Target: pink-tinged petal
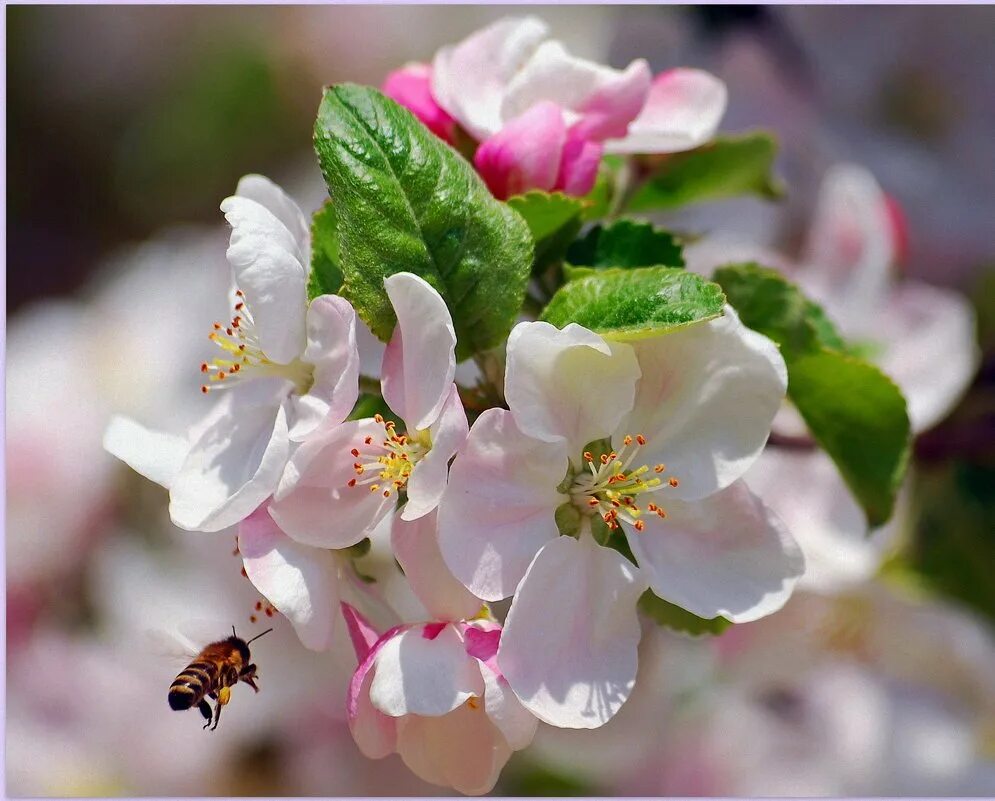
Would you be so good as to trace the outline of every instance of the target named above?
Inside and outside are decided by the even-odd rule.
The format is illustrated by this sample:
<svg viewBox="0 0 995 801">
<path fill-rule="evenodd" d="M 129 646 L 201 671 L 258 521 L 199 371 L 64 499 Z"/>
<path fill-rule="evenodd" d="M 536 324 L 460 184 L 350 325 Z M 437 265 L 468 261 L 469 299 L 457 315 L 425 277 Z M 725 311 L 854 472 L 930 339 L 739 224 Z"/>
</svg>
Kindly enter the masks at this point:
<svg viewBox="0 0 995 801">
<path fill-rule="evenodd" d="M 640 463 L 666 465 L 665 477 L 675 477 L 680 485 L 657 494 L 663 506 L 669 498 L 699 499 L 729 485 L 742 476 L 764 448 L 774 418 L 785 397 L 788 378 L 784 361 L 775 343 L 744 326 L 732 308 L 727 306 L 723 317 L 662 336 L 637 341 L 633 345 L 642 373 L 631 414 L 623 421 L 618 434 L 645 435 L 647 443 L 637 457 Z"/>
<path fill-rule="evenodd" d="M 451 384 L 448 399 L 440 414 L 430 429 L 432 448 L 414 467 L 407 483 L 407 502 L 400 513 L 403 520 L 414 520 L 436 509 L 444 493 L 448 480 L 449 462 L 465 442 L 469 428 L 467 418 L 455 384 Z"/>
<path fill-rule="evenodd" d="M 581 196 L 588 194 L 594 186 L 603 151 L 601 144 L 586 139 L 574 129 L 568 133 L 562 154 L 559 170 L 554 189 L 570 195 Z"/>
<path fill-rule="evenodd" d="M 614 550 L 601 547 L 586 533 L 578 540 L 563 536 L 546 545 L 537 555 L 518 588 L 504 627 L 498 659 L 502 672 L 525 707 L 545 723 L 566 728 L 596 728 L 610 720 L 626 700 L 635 683 L 640 626 L 635 604 L 647 585 L 634 565 Z"/>
<path fill-rule="evenodd" d="M 412 522 L 403 521 L 399 515 L 394 517 L 391 535 L 391 543 L 394 554 L 415 594 L 432 617 L 446 621 L 457 621 L 473 617 L 481 609 L 481 601 L 470 593 L 451 573 L 442 558 L 438 542 L 436 513 L 430 513 Z"/>
<path fill-rule="evenodd" d="M 642 59 L 634 61 L 624 70 L 618 70 L 570 55 L 559 41 L 543 42 L 509 84 L 501 109 L 503 119 L 507 120 L 521 115 L 538 103 L 551 102 L 571 113 L 571 119 L 584 138 L 596 140 L 624 136 L 629 123 L 635 119 L 644 105 L 651 82 L 651 73 L 647 62 Z"/>
<path fill-rule="evenodd" d="M 236 285 L 243 291 L 245 304 L 253 319 L 253 328 L 261 349 L 271 361 L 287 365 L 301 355 L 306 345 L 306 318 L 307 304 L 306 285 L 309 254 L 301 252 L 301 244 L 274 213 L 256 201 L 246 197 L 232 196 L 221 202 L 221 209 L 232 228 L 227 257 L 234 271 Z"/>
<path fill-rule="evenodd" d="M 366 478 L 355 473 L 354 464 L 358 461 L 351 451 L 370 451 L 364 440 L 369 437 L 378 442 L 384 438 L 384 428 L 371 420 L 359 420 L 326 429 L 320 429 L 297 449 L 287 464 L 268 510 L 283 531 L 299 542 L 321 548 L 345 548 L 362 540 L 392 507 L 395 497 L 384 498 L 380 491 L 370 491 L 370 485 L 349 486 L 349 480 Z"/>
<path fill-rule="evenodd" d="M 445 787 L 450 787 L 465 795 L 481 795 L 492 790 L 512 751 L 479 702 L 476 708 L 465 704 L 449 714 L 439 717 L 411 716 L 398 720 L 397 750 L 407 767 L 422 780 Z"/>
<path fill-rule="evenodd" d="M 679 68 L 661 73 L 654 79 L 647 95 L 645 104 L 626 132 L 612 135 L 617 137 L 606 143 L 608 153 L 643 153 L 648 154 L 680 152 L 703 145 L 713 137 L 724 114 L 727 103 L 727 90 L 724 82 L 707 72 L 695 69 Z"/>
<path fill-rule="evenodd" d="M 481 662 L 489 666 L 494 673 L 500 676 L 500 670 L 496 662 L 496 656 L 500 644 L 501 628 L 494 624 L 495 628 L 481 628 L 482 622 L 475 621 L 471 624 L 466 624 L 463 629 L 464 642 L 467 653 Z"/>
<path fill-rule="evenodd" d="M 502 19 L 476 32 L 456 45 L 442 48 L 437 53 L 432 65 L 431 90 L 439 105 L 455 118 L 476 140 L 483 140 L 502 128 L 501 103 L 508 83 L 548 34 L 547 25 L 536 17 Z"/>
<path fill-rule="evenodd" d="M 325 650 L 331 646 L 338 621 L 338 571 L 333 555 L 326 550 L 301 545 L 282 533 L 262 507 L 239 525 L 238 544 L 247 577 L 265 598 L 290 621 L 303 645 L 312 650 Z"/>
<path fill-rule="evenodd" d="M 397 719 L 388 716 L 373 706 L 370 697 L 370 690 L 374 676 L 373 670 L 357 670 L 351 685 L 348 708 L 349 727 L 354 740 L 364 756 L 373 759 L 379 759 L 397 751 Z"/>
<path fill-rule="evenodd" d="M 346 623 L 349 634 L 359 663 L 364 662 L 380 636 L 376 630 L 363 615 L 350 604 L 341 602 L 341 611 Z"/>
<path fill-rule="evenodd" d="M 881 368 L 898 384 L 906 398 L 913 432 L 928 430 L 948 415 L 970 385 L 980 363 L 981 355 L 977 342 L 975 314 L 971 303 L 958 293 L 914 281 L 903 281 L 889 295 L 885 305 L 874 314 L 872 327 L 875 341 L 887 343 L 879 361 Z"/>
<path fill-rule="evenodd" d="M 370 690 L 371 701 L 377 709 L 395 718 L 411 714 L 433 716 L 443 715 L 455 709 L 472 697 L 481 697 L 485 691 L 478 662 L 466 654 L 462 641 L 453 626 L 446 626 L 433 637 L 426 636 L 426 627 L 421 626 L 409 629 L 386 641 L 377 653 L 374 662 L 375 675 Z"/>
<path fill-rule="evenodd" d="M 310 225 L 309 220 L 297 203 L 276 184 L 264 176 L 256 174 L 242 176 L 238 183 L 235 195 L 255 201 L 272 213 L 286 228 L 291 234 L 298 246 L 297 254 L 302 264 L 308 265 L 310 258 Z"/>
<path fill-rule="evenodd" d="M 576 324 L 570 324 L 561 330 L 545 322 L 522 322 L 513 329 L 508 339 L 505 396 L 518 426 L 525 434 L 549 442 L 565 442 L 570 457 L 579 460 L 584 445 L 594 440 L 610 436 L 631 408 L 640 371 L 631 347 L 623 343 L 609 343 L 598 335 Z"/>
<path fill-rule="evenodd" d="M 230 394 L 218 404 L 222 412 L 192 445 L 170 487 L 170 517 L 178 527 L 190 530 L 219 531 L 244 519 L 271 495 L 276 488 L 288 457 L 289 443 L 286 413 L 276 393 L 259 393 L 246 386 L 245 391 Z"/>
<path fill-rule="evenodd" d="M 531 743 L 537 727 L 538 719 L 524 707 L 512 690 L 507 680 L 500 674 L 485 666 L 481 669 L 485 685 L 485 709 L 493 724 L 497 727 L 512 750 L 521 750 Z"/>
<path fill-rule="evenodd" d="M 307 314 L 307 345 L 303 359 L 314 366 L 313 385 L 304 396 L 296 396 L 295 419 L 290 430 L 290 439 L 301 442 L 321 424 L 338 424 L 345 420 L 355 405 L 359 395 L 358 381 L 360 361 L 356 338 L 356 316 L 353 307 L 343 298 L 332 295 L 324 295 L 316 298 L 310 303 Z"/>
<path fill-rule="evenodd" d="M 124 462 L 141 475 L 168 489 L 179 472 L 190 448 L 190 443 L 183 437 L 148 429 L 129 418 L 115 415 L 109 423 L 103 437 L 103 447 L 109 453 Z"/>
<path fill-rule="evenodd" d="M 386 348 L 385 344 L 375 337 L 363 320 L 357 317 L 356 322 L 356 333 L 357 345 L 360 356 L 360 375 L 371 377 L 379 380 L 381 373 L 383 357 Z"/>
<path fill-rule="evenodd" d="M 437 418 L 448 398 L 454 377 L 456 336 L 450 313 L 441 295 L 425 280 L 411 273 L 396 273 L 384 280 L 386 290 L 397 317 L 397 323 L 392 338 L 385 351 L 382 372 L 383 397 L 390 407 L 402 417 L 411 433 L 428 428 Z"/>
<path fill-rule="evenodd" d="M 900 202 L 894 197 L 885 193 L 885 201 L 888 214 L 890 220 L 893 240 L 893 247 L 895 255 L 894 260 L 896 265 L 902 265 L 909 257 L 909 225 L 907 216 Z"/>
<path fill-rule="evenodd" d="M 568 464 L 565 449 L 558 443 L 545 443 L 523 434 L 518 428 L 510 411 L 491 409 L 484 412 L 474 424 L 465 444 L 451 467 L 448 487 L 439 508 L 439 543 L 444 560 L 451 571 L 474 595 L 489 601 L 499 600 L 512 594 L 538 550 L 558 533 L 554 517 L 556 507 L 568 499 L 555 489 L 565 476 Z"/>
<path fill-rule="evenodd" d="M 802 551 L 777 515 L 749 490 L 744 481 L 739 481 L 707 498 L 691 502 L 675 500 L 661 502 L 667 514 L 666 519 L 648 518 L 643 532 L 637 532 L 623 522 L 629 544 L 653 591 L 660 597 L 704 618 L 725 617 L 735 623 L 750 622 L 780 609 L 790 596 L 797 581 L 804 571 Z"/>
<path fill-rule="evenodd" d="M 474 156 L 474 165 L 495 197 L 502 199 L 534 189 L 549 191 L 556 185 L 567 135 L 567 130 L 561 110 L 553 103 L 540 103 L 510 121 L 498 132 L 481 143 Z"/>
<path fill-rule="evenodd" d="M 428 65 L 420 63 L 410 63 L 388 74 L 381 89 L 384 94 L 409 110 L 433 133 L 450 144 L 454 142 L 455 121 L 436 101 L 431 91 L 432 68 Z"/>
</svg>

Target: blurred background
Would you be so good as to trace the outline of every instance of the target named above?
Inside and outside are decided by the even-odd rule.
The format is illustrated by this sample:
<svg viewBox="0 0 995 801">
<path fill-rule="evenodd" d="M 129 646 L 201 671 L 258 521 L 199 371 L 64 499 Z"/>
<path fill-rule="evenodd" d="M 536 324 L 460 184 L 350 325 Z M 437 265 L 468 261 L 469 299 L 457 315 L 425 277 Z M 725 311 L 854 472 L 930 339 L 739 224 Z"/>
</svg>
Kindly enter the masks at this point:
<svg viewBox="0 0 995 801">
<path fill-rule="evenodd" d="M 226 232 L 218 205 L 245 172 L 263 172 L 310 210 L 325 194 L 309 143 L 321 85 L 344 80 L 379 85 L 389 70 L 431 54 L 508 11 L 484 7 L 16 7 L 7 8 L 7 793 L 13 795 L 438 795 L 409 774 L 396 756 L 375 763 L 360 756 L 344 723 L 343 692 L 352 654 L 311 654 L 276 617 L 276 633 L 259 644 L 261 695 L 232 704 L 219 731 L 205 736 L 193 716 L 170 713 L 164 697 L 176 670 L 145 647 L 142 632 L 199 608 L 236 622 L 265 613 L 232 557 L 232 536 L 183 533 L 169 525 L 165 493 L 113 461 L 99 446 L 104 426 L 115 411 L 161 428 L 180 428 L 198 415 L 199 371 L 210 323 L 226 313 Z M 777 168 L 789 191 L 781 203 L 739 198 L 683 212 L 675 224 L 799 258 L 826 171 L 841 161 L 865 166 L 903 210 L 905 245 L 895 281 L 921 281 L 956 293 L 976 316 L 976 349 L 968 376 L 940 415 L 919 433 L 900 515 L 857 573 L 798 592 L 783 613 L 705 641 L 647 628 L 636 694 L 608 726 L 585 734 L 541 729 L 533 747 L 515 756 L 496 794 L 866 795 L 995 794 L 995 581 L 995 176 L 995 7 L 572 7 L 533 8 L 574 53 L 619 66 L 645 56 L 655 72 L 680 65 L 707 68 L 728 83 L 730 100 L 722 131 L 769 128 L 782 142 Z"/>
</svg>

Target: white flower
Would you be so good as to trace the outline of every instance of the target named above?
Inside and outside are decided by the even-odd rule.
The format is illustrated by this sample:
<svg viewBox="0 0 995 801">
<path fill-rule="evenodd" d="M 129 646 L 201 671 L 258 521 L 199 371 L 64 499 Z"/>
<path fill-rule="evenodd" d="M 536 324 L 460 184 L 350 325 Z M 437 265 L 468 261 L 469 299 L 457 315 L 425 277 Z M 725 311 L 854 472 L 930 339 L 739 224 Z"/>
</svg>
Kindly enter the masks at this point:
<svg viewBox="0 0 995 801">
<path fill-rule="evenodd" d="M 148 430 L 125 418 L 113 419 L 105 435 L 105 448 L 142 474 L 170 489 L 170 515 L 178 527 L 215 532 L 244 519 L 275 491 L 294 443 L 304 439 L 322 424 L 342 422 L 357 400 L 359 359 L 356 348 L 355 313 L 346 300 L 326 294 L 307 304 L 306 279 L 310 258 L 310 238 L 306 218 L 294 202 L 266 178 L 249 175 L 240 181 L 236 194 L 221 204 L 233 230 L 227 256 L 235 276 L 234 316 L 228 325 L 216 323 L 211 338 L 224 355 L 200 367 L 209 380 L 202 390 L 225 389 L 222 397 L 184 437 Z"/>
<path fill-rule="evenodd" d="M 730 308 L 723 318 L 630 344 L 610 342 L 573 323 L 560 331 L 546 323 L 520 323 L 509 337 L 505 394 L 511 411 L 491 409 L 480 416 L 452 467 L 449 487 L 440 507 L 439 532 L 442 554 L 452 573 L 480 598 L 496 600 L 513 594 L 499 664 L 521 700 L 539 718 L 557 726 L 588 728 L 604 724 L 623 703 L 634 683 L 639 626 L 634 604 L 647 585 L 658 595 L 707 619 L 721 615 L 735 622 L 756 620 L 784 604 L 803 568 L 800 552 L 779 520 L 738 480 L 762 449 L 786 388 L 786 368 L 774 344 L 744 327 Z M 624 535 L 640 567 L 582 533 L 579 540 L 559 536 L 554 512 L 566 504 L 587 524 L 595 514 L 612 530 Z M 583 451 L 586 443 L 609 437 L 614 452 L 600 461 Z"/>
</svg>

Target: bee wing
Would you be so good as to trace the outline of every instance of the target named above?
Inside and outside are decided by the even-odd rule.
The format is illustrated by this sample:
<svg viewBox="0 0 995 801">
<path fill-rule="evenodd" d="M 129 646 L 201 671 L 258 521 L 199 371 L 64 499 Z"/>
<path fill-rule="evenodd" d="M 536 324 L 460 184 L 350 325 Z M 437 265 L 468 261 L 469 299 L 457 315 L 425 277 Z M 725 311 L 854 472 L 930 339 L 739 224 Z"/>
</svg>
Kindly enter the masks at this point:
<svg viewBox="0 0 995 801">
<path fill-rule="evenodd" d="M 189 639 L 175 631 L 162 629 L 149 629 L 143 632 L 146 646 L 150 652 L 158 656 L 163 657 L 179 665 L 185 664 L 195 657 L 199 652 L 201 648 Z"/>
<path fill-rule="evenodd" d="M 210 643 L 225 639 L 233 634 L 233 626 L 231 622 L 220 618 L 188 618 L 178 622 L 174 628 L 178 636 L 194 644 L 198 651 Z"/>
</svg>

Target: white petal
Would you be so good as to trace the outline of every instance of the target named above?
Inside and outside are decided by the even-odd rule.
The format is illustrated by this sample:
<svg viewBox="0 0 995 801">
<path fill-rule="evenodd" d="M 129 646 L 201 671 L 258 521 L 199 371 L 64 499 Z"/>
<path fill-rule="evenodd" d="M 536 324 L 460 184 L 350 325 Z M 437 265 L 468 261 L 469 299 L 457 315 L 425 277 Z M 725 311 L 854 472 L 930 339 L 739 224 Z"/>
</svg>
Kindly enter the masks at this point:
<svg viewBox="0 0 995 801">
<path fill-rule="evenodd" d="M 555 508 L 567 499 L 555 489 L 567 473 L 567 457 L 561 445 L 544 443 L 522 434 L 509 411 L 490 408 L 474 424 L 464 446 L 451 467 L 448 487 L 439 508 L 439 541 L 444 560 L 454 575 L 478 597 L 491 601 L 511 595 L 538 550 L 558 533 L 554 518 Z"/>
<path fill-rule="evenodd" d="M 586 137 L 596 140 L 624 135 L 627 127 L 637 116 L 644 105 L 652 81 L 649 66 L 644 59 L 635 60 L 624 70 L 618 70 L 570 55 L 559 41 L 550 40 L 542 43 L 509 83 L 501 108 L 501 118 L 506 122 L 518 117 L 540 102 L 550 101 L 579 118 L 578 122 Z"/>
<path fill-rule="evenodd" d="M 301 260 L 298 243 L 293 235 L 273 213 L 253 199 L 234 196 L 224 199 L 221 208 L 232 228 L 227 257 L 234 270 L 236 283 L 244 293 L 246 306 L 254 321 L 254 329 L 262 350 L 271 361 L 288 364 L 301 355 L 306 345 L 305 317 L 307 308 L 306 285 L 306 263 Z"/>
<path fill-rule="evenodd" d="M 480 795 L 492 790 L 501 772 L 511 755 L 511 751 L 504 739 L 482 708 L 465 705 L 442 717 L 411 716 L 398 720 L 397 749 L 408 768 L 422 780 L 453 789 L 468 795 Z"/>
<path fill-rule="evenodd" d="M 103 448 L 112 455 L 124 462 L 141 475 L 168 489 L 179 472 L 191 445 L 186 438 L 148 429 L 127 417 L 115 416 L 109 422 L 103 438 Z"/>
<path fill-rule="evenodd" d="M 485 685 L 485 709 L 495 726 L 499 729 L 512 750 L 520 750 L 527 747 L 533 739 L 539 720 L 523 706 L 504 677 L 499 675 L 484 664 L 481 669 Z"/>
<path fill-rule="evenodd" d="M 338 573 L 333 555 L 326 550 L 300 545 L 282 533 L 267 513 L 261 509 L 239 525 L 238 542 L 247 576 L 259 592 L 282 614 L 291 622 L 303 646 L 313 650 L 324 650 L 331 647 L 339 616 Z"/>
<path fill-rule="evenodd" d="M 370 699 L 370 690 L 375 673 L 371 670 L 366 670 L 360 674 L 359 669 L 352 682 L 360 686 L 350 688 L 349 717 L 350 731 L 360 751 L 369 759 L 379 759 L 397 751 L 397 720 L 384 714 L 374 707 Z"/>
<path fill-rule="evenodd" d="M 392 507 L 395 498 L 385 499 L 380 492 L 370 491 L 370 485 L 347 486 L 350 479 L 358 478 L 353 467 L 356 462 L 351 450 L 369 450 L 364 441 L 367 436 L 379 441 L 384 437 L 384 429 L 371 420 L 359 420 L 317 431 L 297 449 L 287 464 L 268 511 L 283 531 L 299 542 L 317 547 L 338 549 L 350 546 L 362 540 Z"/>
<path fill-rule="evenodd" d="M 385 344 L 375 337 L 363 320 L 357 317 L 356 322 L 356 339 L 360 357 L 360 371 L 361 375 L 379 379 L 385 348 Z"/>
<path fill-rule="evenodd" d="M 298 246 L 297 257 L 307 267 L 310 259 L 310 226 L 307 218 L 298 205 L 282 188 L 264 176 L 256 174 L 247 174 L 240 179 L 236 189 L 235 195 L 253 200 L 266 208 L 283 224 L 292 235 Z"/>
<path fill-rule="evenodd" d="M 385 714 L 396 717 L 412 714 L 432 716 L 443 715 L 455 709 L 472 697 L 483 697 L 484 687 L 478 662 L 467 654 L 459 635 L 451 625 L 447 625 L 437 632 L 434 626 L 420 626 L 409 629 L 386 641 L 375 655 L 375 674 L 369 695 L 373 705 Z"/>
<path fill-rule="evenodd" d="M 431 513 L 411 522 L 403 521 L 400 516 L 394 516 L 391 534 L 391 542 L 394 554 L 415 594 L 433 618 L 448 621 L 459 621 L 473 617 L 481 609 L 481 600 L 472 595 L 451 573 L 443 560 L 439 547 L 437 529 L 437 514 Z"/>
<path fill-rule="evenodd" d="M 802 552 L 780 519 L 740 481 L 707 498 L 693 502 L 665 501 L 666 519 L 648 518 L 644 531 L 638 532 L 623 523 L 629 544 L 653 591 L 661 597 L 703 618 L 725 617 L 735 623 L 750 622 L 780 609 L 788 599 L 805 568 Z"/>
<path fill-rule="evenodd" d="M 549 442 L 565 442 L 570 457 L 579 460 L 583 446 L 594 440 L 610 436 L 632 406 L 640 370 L 630 346 L 623 343 L 610 343 L 587 329 L 572 323 L 561 330 L 545 322 L 523 322 L 515 326 L 508 339 L 505 396 L 518 426 L 525 434 Z"/>
<path fill-rule="evenodd" d="M 288 458 L 289 443 L 286 413 L 282 405 L 256 397 L 239 387 L 239 392 L 232 391 L 222 402 L 228 413 L 219 417 L 192 445 L 170 488 L 170 515 L 176 525 L 187 530 L 218 531 L 244 519 L 272 494 L 276 488 Z"/>
<path fill-rule="evenodd" d="M 404 419 L 409 431 L 420 431 L 430 426 L 439 414 L 448 396 L 454 378 L 456 335 L 448 308 L 439 293 L 423 279 L 410 273 L 396 273 L 385 280 L 386 291 L 397 315 L 397 325 L 384 354 L 381 380 L 384 400 Z"/>
<path fill-rule="evenodd" d="M 633 344 L 642 372 L 633 409 L 618 432 L 644 435 L 648 441 L 638 459 L 647 464 L 665 463 L 668 475 L 678 478 L 680 487 L 666 490 L 662 502 L 671 497 L 692 499 L 704 497 L 728 485 L 743 475 L 762 450 L 786 392 L 787 371 L 779 350 L 769 339 L 745 327 L 731 307 L 726 307 L 724 317 L 658 337 L 641 340 Z"/>
<path fill-rule="evenodd" d="M 469 428 L 467 418 L 455 384 L 451 384 L 447 402 L 430 429 L 432 444 L 431 450 L 414 466 L 407 485 L 408 500 L 402 511 L 402 517 L 406 520 L 413 520 L 433 510 L 438 506 L 447 485 L 449 462 L 465 442 Z"/>
<path fill-rule="evenodd" d="M 548 26 L 536 17 L 502 19 L 476 32 L 456 45 L 440 49 L 434 58 L 432 72 L 432 93 L 439 104 L 479 141 L 498 132 L 503 125 L 501 106 L 507 84 L 548 34 Z"/>
<path fill-rule="evenodd" d="M 331 294 L 316 297 L 309 305 L 306 318 L 307 326 L 307 346 L 302 359 L 314 366 L 313 385 L 305 395 L 296 397 L 295 416 L 290 432 L 291 440 L 300 441 L 312 433 L 319 424 L 337 424 L 345 420 L 355 405 L 359 395 L 358 382 L 360 361 L 356 337 L 356 316 L 353 307 L 343 298 Z"/>
<path fill-rule="evenodd" d="M 695 69 L 677 68 L 660 74 L 654 79 L 642 111 L 630 126 L 625 137 L 606 142 L 606 151 L 610 153 L 671 153 L 692 149 L 706 143 L 714 136 L 727 106 L 727 90 L 724 82 L 707 72 Z"/>
<path fill-rule="evenodd" d="M 518 698 L 528 710 L 547 723 L 564 728 L 595 728 L 609 721 L 626 700 L 635 683 L 640 627 L 635 604 L 647 585 L 634 565 L 614 550 L 601 547 L 586 533 L 580 540 L 564 536 L 546 545 L 538 554 L 516 592 L 502 635 L 497 662 Z"/>
</svg>

